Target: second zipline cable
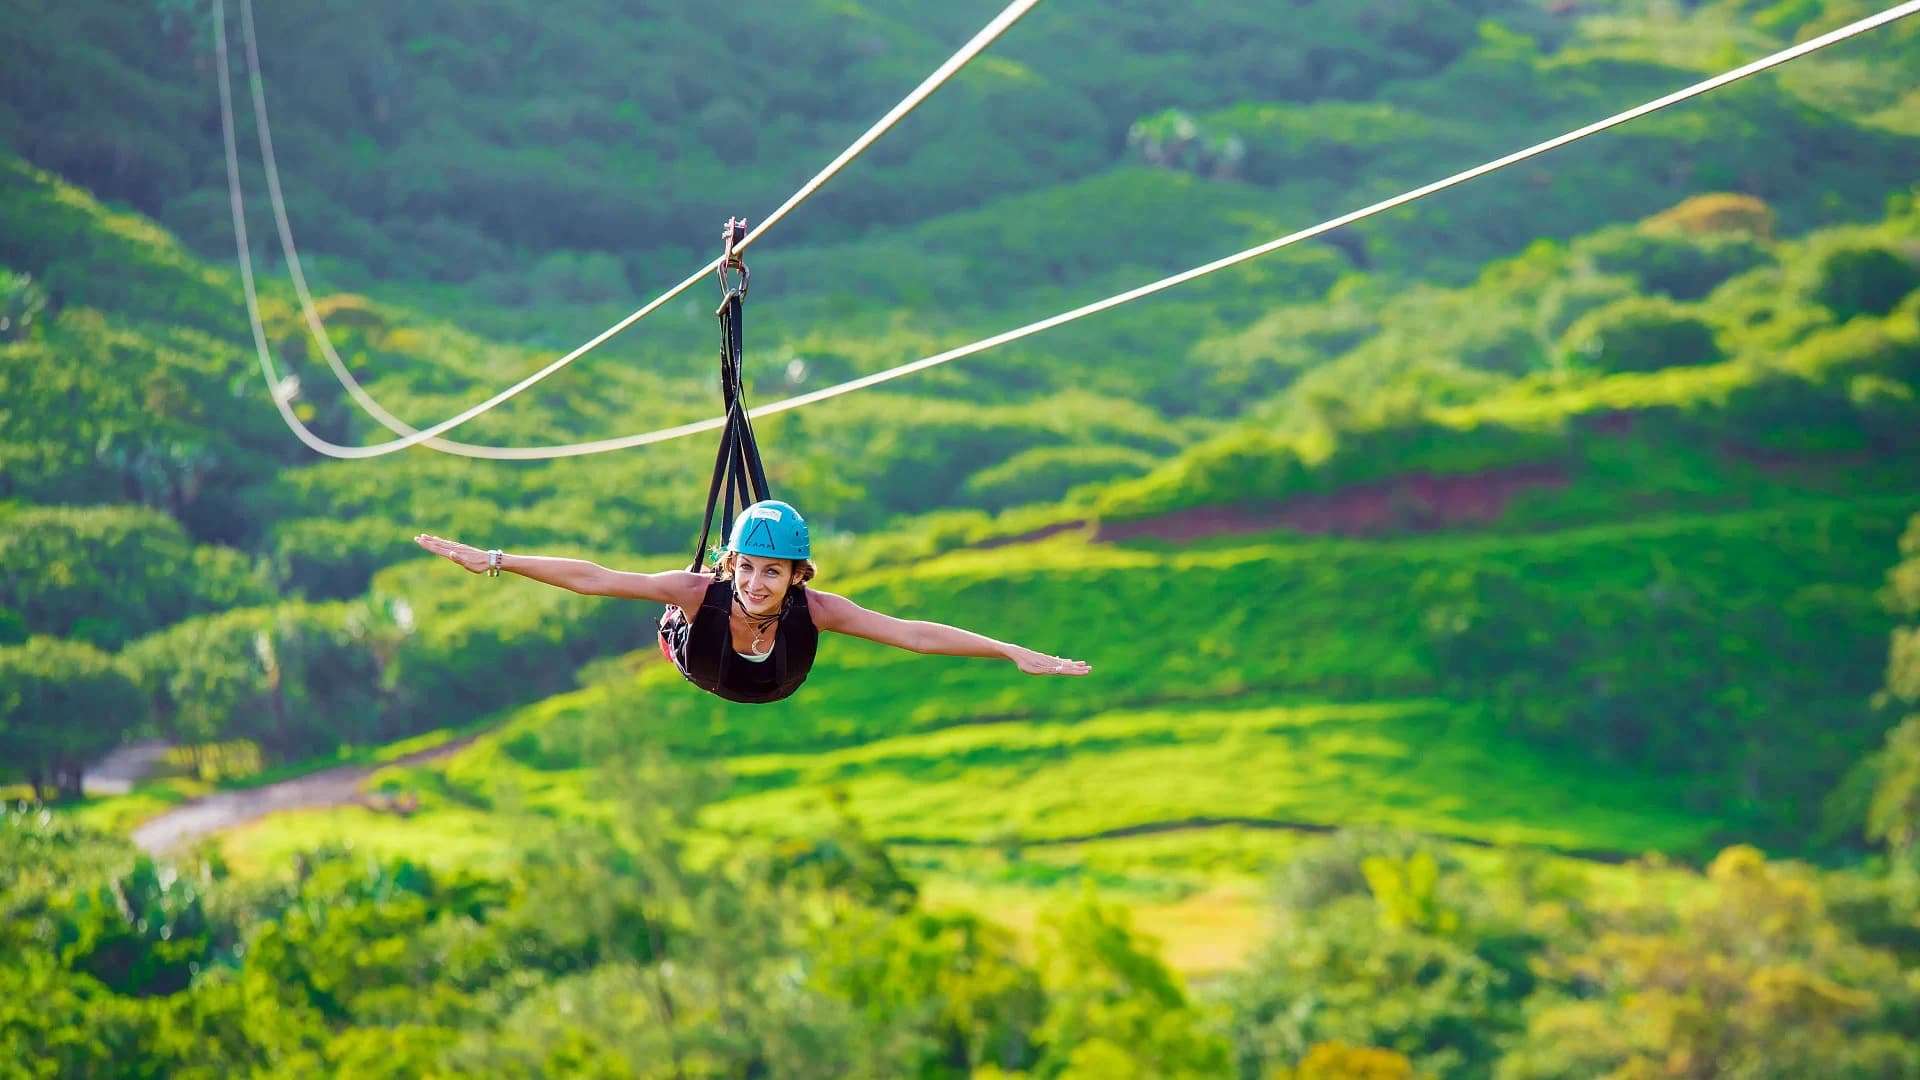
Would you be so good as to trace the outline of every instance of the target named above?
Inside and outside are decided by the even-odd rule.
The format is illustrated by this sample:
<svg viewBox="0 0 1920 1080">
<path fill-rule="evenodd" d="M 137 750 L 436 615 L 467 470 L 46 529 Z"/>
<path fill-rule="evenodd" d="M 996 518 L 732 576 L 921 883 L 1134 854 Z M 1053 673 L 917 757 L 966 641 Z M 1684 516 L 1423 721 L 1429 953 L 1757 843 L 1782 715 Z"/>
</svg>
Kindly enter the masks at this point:
<svg viewBox="0 0 1920 1080">
<path fill-rule="evenodd" d="M 349 459 L 372 458 L 423 444 L 454 455 L 501 460 L 527 460 L 576 455 L 540 453 L 547 448 L 502 448 L 443 440 L 436 437 L 502 404 L 626 330 L 713 272 L 721 260 L 711 261 L 665 293 L 577 348 L 512 386 L 460 414 L 424 430 L 416 430 L 379 405 L 338 358 L 306 284 L 285 211 L 272 153 L 253 31 L 251 0 L 241 0 L 255 110 L 276 224 L 309 328 L 317 337 L 330 367 L 352 396 L 375 420 L 403 437 L 370 446 L 348 446 L 332 442 L 311 431 L 291 410 L 270 354 L 260 316 L 245 227 L 232 113 L 228 50 L 225 29 L 224 0 L 214 0 L 215 35 L 223 133 L 228 162 L 229 192 L 248 310 L 263 374 L 282 418 L 305 445 L 323 455 Z M 736 253 L 745 250 L 940 88 L 1028 12 L 1040 0 L 1013 0 L 1001 13 L 735 245 Z"/>
</svg>

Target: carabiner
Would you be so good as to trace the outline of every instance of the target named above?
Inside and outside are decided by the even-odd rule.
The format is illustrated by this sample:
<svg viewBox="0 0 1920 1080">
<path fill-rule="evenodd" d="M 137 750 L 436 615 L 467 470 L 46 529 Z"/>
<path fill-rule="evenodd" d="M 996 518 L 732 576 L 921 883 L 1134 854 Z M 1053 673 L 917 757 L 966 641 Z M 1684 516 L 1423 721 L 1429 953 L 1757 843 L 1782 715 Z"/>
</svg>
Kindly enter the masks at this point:
<svg viewBox="0 0 1920 1080">
<path fill-rule="evenodd" d="M 724 294 L 734 290 L 728 276 L 729 269 L 739 270 L 740 279 L 738 292 L 744 300 L 750 284 L 750 272 L 743 260 L 742 255 L 735 252 L 735 245 L 743 240 L 747 231 L 747 219 L 730 217 L 723 228 L 723 258 L 716 269 Z"/>
</svg>

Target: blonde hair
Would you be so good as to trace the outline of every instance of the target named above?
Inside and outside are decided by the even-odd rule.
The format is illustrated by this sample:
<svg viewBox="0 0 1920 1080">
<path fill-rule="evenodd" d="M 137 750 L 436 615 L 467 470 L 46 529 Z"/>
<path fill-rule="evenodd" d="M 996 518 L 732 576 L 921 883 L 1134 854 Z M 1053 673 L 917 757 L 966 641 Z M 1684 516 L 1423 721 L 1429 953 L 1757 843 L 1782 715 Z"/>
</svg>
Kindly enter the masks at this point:
<svg viewBox="0 0 1920 1080">
<path fill-rule="evenodd" d="M 810 559 L 787 559 L 792 568 L 791 586 L 806 585 L 815 575 L 818 569 Z M 712 572 L 716 581 L 728 579 L 734 574 L 737 552 L 728 551 L 723 553 L 721 559 Z"/>
</svg>

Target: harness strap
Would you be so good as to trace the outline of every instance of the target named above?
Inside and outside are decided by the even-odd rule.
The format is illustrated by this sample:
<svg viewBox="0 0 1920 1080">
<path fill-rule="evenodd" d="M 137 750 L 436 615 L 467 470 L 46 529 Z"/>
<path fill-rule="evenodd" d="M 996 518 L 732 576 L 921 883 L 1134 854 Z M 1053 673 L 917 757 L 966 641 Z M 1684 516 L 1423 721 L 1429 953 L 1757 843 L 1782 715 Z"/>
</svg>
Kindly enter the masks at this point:
<svg viewBox="0 0 1920 1080">
<path fill-rule="evenodd" d="M 723 430 L 715 461 L 713 477 L 702 518 L 702 529 L 689 570 L 697 573 L 703 569 L 716 502 L 720 496 L 722 477 L 727 471 L 727 466 L 732 454 L 733 426 L 729 423 Z"/>
<path fill-rule="evenodd" d="M 710 539 L 714 532 L 716 508 L 720 511 L 718 527 L 723 536 L 738 512 L 755 502 L 773 497 L 745 404 L 741 373 L 743 344 L 743 309 L 746 279 L 743 272 L 739 286 L 728 285 L 721 306 L 715 311 L 721 328 L 720 379 L 725 419 L 703 517 L 701 533 L 689 569 L 698 572 L 704 567 Z"/>
</svg>

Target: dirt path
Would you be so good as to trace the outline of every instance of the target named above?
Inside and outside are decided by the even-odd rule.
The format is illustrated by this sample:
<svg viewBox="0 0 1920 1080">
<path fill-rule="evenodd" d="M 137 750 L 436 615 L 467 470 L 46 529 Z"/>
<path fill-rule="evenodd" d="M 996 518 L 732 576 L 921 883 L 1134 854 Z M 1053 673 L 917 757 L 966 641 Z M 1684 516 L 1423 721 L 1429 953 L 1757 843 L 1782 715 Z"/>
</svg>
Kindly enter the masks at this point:
<svg viewBox="0 0 1920 1080">
<path fill-rule="evenodd" d="M 371 773 L 390 766 L 422 763 L 446 758 L 471 742 L 475 736 L 469 735 L 389 761 L 375 764 L 339 766 L 256 788 L 221 792 L 169 810 L 141 824 L 132 835 L 133 842 L 146 853 L 164 852 L 212 833 L 240 826 L 274 813 L 291 810 L 326 808 L 362 802 L 360 786 Z"/>
<path fill-rule="evenodd" d="M 95 764 L 85 770 L 82 781 L 84 793 L 91 796 L 125 794 L 140 780 L 150 774 L 165 758 L 171 748 L 169 744 L 159 741 L 146 741 L 119 747 Z"/>
</svg>

